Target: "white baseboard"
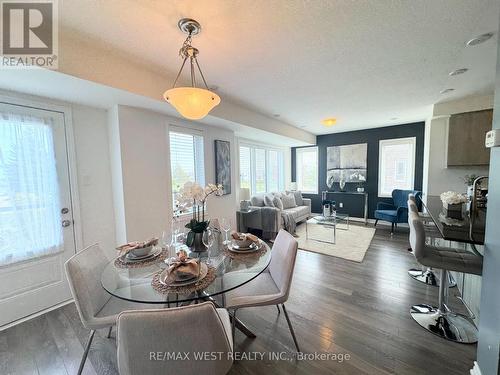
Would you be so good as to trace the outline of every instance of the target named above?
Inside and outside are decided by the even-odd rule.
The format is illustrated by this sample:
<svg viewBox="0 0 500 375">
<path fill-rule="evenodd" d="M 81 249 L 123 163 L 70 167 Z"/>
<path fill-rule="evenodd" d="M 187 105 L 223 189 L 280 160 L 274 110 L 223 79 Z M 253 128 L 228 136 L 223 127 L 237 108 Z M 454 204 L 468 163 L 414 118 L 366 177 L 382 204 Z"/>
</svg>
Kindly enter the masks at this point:
<svg viewBox="0 0 500 375">
<path fill-rule="evenodd" d="M 470 375 L 482 375 L 481 372 L 481 371 L 477 362 L 478 361 L 474 361 L 474 366 L 470 371 Z"/>
<path fill-rule="evenodd" d="M 25 317 L 4 325 L 0 327 L 0 332 L 7 329 L 30 320 L 54 310 L 71 303 L 75 300 L 71 299 L 66 301 L 65 301 L 58 304 Z"/>
</svg>

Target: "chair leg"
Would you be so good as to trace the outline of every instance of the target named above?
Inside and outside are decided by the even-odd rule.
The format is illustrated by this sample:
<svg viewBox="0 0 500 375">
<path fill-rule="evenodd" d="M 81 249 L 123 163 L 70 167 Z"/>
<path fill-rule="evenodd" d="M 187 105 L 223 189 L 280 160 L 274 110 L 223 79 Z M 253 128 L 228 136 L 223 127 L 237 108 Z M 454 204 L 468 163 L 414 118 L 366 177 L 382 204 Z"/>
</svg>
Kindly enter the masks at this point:
<svg viewBox="0 0 500 375">
<path fill-rule="evenodd" d="M 378 222 L 378 219 L 376 219 L 375 222 L 374 226 L 375 228 Z"/>
<path fill-rule="evenodd" d="M 237 310 L 235 309 L 233 312 L 232 327 L 232 332 L 233 346 L 233 350 L 234 352 L 235 344 L 235 338 L 236 320 L 236 314 Z"/>
<path fill-rule="evenodd" d="M 279 306 L 280 305 L 276 305 L 278 312 L 279 315 L 281 312 Z"/>
<path fill-rule="evenodd" d="M 394 231 L 394 223 L 391 223 L 391 235 L 393 235 Z"/>
<path fill-rule="evenodd" d="M 87 358 L 91 343 L 92 343 L 94 337 L 95 331 L 96 330 L 91 330 L 85 349 L 81 361 L 77 375 L 81 375 L 82 372 Z"/>
<path fill-rule="evenodd" d="M 300 350 L 295 334 L 290 320 L 286 309 L 284 304 L 282 304 L 282 308 L 286 318 L 288 325 L 290 331 L 295 345 L 298 353 Z"/>
<path fill-rule="evenodd" d="M 111 335 L 113 326 L 110 326 L 109 329 L 107 336 L 107 338 L 111 338 Z"/>
</svg>

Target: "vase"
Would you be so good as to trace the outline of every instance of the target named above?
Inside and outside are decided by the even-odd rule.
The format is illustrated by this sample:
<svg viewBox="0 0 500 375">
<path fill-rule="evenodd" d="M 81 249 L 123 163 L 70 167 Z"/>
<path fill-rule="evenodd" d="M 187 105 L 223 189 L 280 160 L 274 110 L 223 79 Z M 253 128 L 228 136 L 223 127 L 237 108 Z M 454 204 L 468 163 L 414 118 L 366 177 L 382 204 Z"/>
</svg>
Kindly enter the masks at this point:
<svg viewBox="0 0 500 375">
<path fill-rule="evenodd" d="M 339 182 L 339 186 L 341 191 L 344 191 L 346 181 L 345 183 L 345 181 L 342 177 Z"/>
<path fill-rule="evenodd" d="M 189 246 L 193 252 L 203 252 L 207 251 L 207 247 L 203 244 L 203 232 L 192 232 L 191 230 L 192 235 L 190 237 L 188 234 L 188 238 L 192 238 L 191 244 L 187 243 L 188 247 Z"/>
<path fill-rule="evenodd" d="M 463 205 L 464 204 L 461 203 L 457 204 L 443 204 L 445 215 L 446 217 L 458 220 L 463 220 L 463 214 L 462 216 L 463 210 Z"/>
</svg>

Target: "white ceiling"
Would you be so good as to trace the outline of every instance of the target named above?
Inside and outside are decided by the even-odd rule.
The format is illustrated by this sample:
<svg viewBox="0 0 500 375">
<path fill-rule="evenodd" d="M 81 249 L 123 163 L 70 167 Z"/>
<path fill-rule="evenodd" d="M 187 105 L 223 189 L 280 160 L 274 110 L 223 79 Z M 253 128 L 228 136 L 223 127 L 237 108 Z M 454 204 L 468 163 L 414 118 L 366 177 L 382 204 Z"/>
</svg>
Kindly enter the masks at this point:
<svg viewBox="0 0 500 375">
<path fill-rule="evenodd" d="M 266 115 L 280 114 L 280 120 L 316 134 L 336 132 L 422 120 L 431 116 L 433 103 L 476 94 L 493 93 L 496 55 L 496 41 L 492 40 L 475 47 L 465 47 L 465 42 L 477 35 L 490 31 L 497 32 L 500 2 L 496 0 L 400 0 L 333 0 L 327 1 L 269 0 L 168 0 L 110 0 L 102 1 L 65 0 L 60 2 L 60 32 L 74 32 L 102 42 L 156 69 L 175 74 L 180 65 L 178 50 L 184 38 L 175 25 L 181 17 L 195 18 L 202 24 L 203 32 L 192 43 L 201 50 L 199 60 L 209 84 L 218 86 L 220 95 Z M 338 125 L 332 128 L 322 127 L 319 121 L 326 117 L 338 117 Z M 465 75 L 448 77 L 450 71 L 463 67 L 471 69 Z M 450 87 L 457 89 L 450 94 L 440 95 L 438 91 Z"/>
</svg>

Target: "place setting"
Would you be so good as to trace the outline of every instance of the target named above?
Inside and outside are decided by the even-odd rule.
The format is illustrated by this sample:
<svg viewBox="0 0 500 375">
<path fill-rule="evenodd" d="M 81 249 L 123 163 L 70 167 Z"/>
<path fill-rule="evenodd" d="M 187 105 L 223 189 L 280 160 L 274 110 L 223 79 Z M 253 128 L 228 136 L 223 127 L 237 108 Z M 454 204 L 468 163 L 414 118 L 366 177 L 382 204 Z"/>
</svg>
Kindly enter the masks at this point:
<svg viewBox="0 0 500 375">
<path fill-rule="evenodd" d="M 215 280 L 216 276 L 216 269 L 210 264 L 202 262 L 200 258 L 190 258 L 185 250 L 179 250 L 175 257 L 169 258 L 165 261 L 168 267 L 156 273 L 153 277 L 151 284 L 154 289 L 158 292 L 166 294 L 171 293 L 191 293 L 205 288 Z"/>
<path fill-rule="evenodd" d="M 164 260 L 168 255 L 167 251 L 158 245 L 158 238 L 152 238 L 145 241 L 134 241 L 120 246 L 115 249 L 119 251 L 119 255 L 114 262 L 115 266 L 119 268 L 131 268 L 144 267 Z"/>
<path fill-rule="evenodd" d="M 239 258 L 259 256 L 266 252 L 265 246 L 262 246 L 262 242 L 257 236 L 247 233 L 231 232 L 231 239 L 224 242 L 224 251 L 226 255 L 234 259 Z"/>
</svg>

